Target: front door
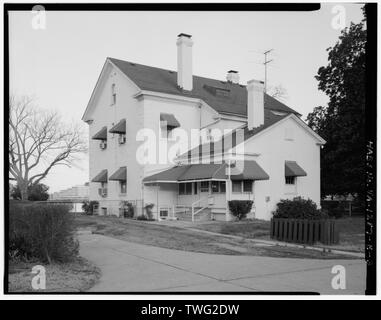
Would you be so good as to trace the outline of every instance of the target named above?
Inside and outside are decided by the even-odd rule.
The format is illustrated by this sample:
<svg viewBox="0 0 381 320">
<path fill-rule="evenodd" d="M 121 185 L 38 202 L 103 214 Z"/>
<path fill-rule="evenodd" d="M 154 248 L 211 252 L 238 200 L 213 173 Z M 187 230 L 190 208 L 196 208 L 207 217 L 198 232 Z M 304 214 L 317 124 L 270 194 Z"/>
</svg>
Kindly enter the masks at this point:
<svg viewBox="0 0 381 320">
<path fill-rule="evenodd" d="M 208 197 L 210 193 L 210 181 L 201 181 L 200 184 L 200 199 L 203 199 L 200 204 L 200 206 L 207 206 L 208 204 Z"/>
</svg>

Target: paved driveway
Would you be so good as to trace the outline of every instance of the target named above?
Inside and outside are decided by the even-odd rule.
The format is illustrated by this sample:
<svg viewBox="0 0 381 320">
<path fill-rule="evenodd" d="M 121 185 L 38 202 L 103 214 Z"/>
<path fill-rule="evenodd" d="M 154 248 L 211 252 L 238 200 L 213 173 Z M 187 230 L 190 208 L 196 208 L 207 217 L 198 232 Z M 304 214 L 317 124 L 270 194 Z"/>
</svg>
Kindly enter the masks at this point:
<svg viewBox="0 0 381 320">
<path fill-rule="evenodd" d="M 102 271 L 102 276 L 98 284 L 90 290 L 94 292 L 160 292 L 203 291 L 207 292 L 268 291 L 311 291 L 326 294 L 363 294 L 365 289 L 366 267 L 365 262 L 361 260 L 331 260 L 299 259 L 246 256 L 218 255 L 173 250 L 134 243 L 94 234 L 79 236 L 81 247 L 80 252 L 82 256 L 95 263 Z M 334 290 L 331 285 L 333 275 L 330 270 L 336 265 L 341 265 L 345 267 L 346 273 L 346 290 Z"/>
</svg>

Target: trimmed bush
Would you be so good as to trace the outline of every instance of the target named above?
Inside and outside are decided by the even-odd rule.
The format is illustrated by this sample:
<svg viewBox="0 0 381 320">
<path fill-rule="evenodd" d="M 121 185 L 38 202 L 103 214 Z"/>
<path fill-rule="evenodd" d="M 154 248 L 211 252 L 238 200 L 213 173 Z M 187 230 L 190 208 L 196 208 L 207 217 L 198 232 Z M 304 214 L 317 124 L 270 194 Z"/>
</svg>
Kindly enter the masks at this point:
<svg viewBox="0 0 381 320">
<path fill-rule="evenodd" d="M 318 209 L 316 203 L 309 199 L 304 199 L 300 197 L 297 197 L 292 200 L 282 200 L 277 204 L 277 208 L 273 214 L 274 218 L 278 218 L 301 219 L 313 219 L 311 220 L 327 218 L 327 214 Z"/>
<path fill-rule="evenodd" d="M 136 219 L 138 220 L 145 221 L 149 220 L 147 219 L 149 218 L 145 215 L 140 215 L 139 216 L 138 215 Z"/>
<path fill-rule="evenodd" d="M 241 220 L 246 217 L 247 213 L 249 213 L 251 210 L 253 203 L 253 201 L 247 200 L 232 200 L 228 202 L 229 206 L 229 211 L 230 209 L 231 214 L 240 220 Z"/>
<path fill-rule="evenodd" d="M 83 209 L 85 214 L 88 215 L 93 215 L 94 213 L 94 207 L 95 205 L 99 205 L 99 202 L 97 201 L 84 201 L 82 205 L 82 209 Z"/>
<path fill-rule="evenodd" d="M 24 259 L 31 259 L 35 258 L 43 262 L 50 263 L 54 261 L 59 262 L 65 262 L 70 261 L 78 255 L 79 244 L 74 235 L 74 215 L 70 213 L 67 206 L 63 205 L 55 205 L 38 203 L 30 204 L 10 202 L 9 211 L 9 246 L 8 250 L 10 258 L 21 257 Z"/>
</svg>

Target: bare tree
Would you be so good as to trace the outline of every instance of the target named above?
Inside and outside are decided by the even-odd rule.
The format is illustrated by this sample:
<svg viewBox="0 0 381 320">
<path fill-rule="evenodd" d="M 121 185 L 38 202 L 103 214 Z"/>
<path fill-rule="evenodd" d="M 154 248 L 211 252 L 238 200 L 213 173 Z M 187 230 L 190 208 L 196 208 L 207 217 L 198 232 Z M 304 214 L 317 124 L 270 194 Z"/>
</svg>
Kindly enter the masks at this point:
<svg viewBox="0 0 381 320">
<path fill-rule="evenodd" d="M 288 97 L 287 92 L 287 91 L 282 85 L 278 84 L 277 86 L 270 87 L 269 94 L 271 96 L 276 99 L 283 101 L 287 100 Z"/>
<path fill-rule="evenodd" d="M 44 111 L 35 107 L 31 98 L 27 96 L 19 97 L 11 96 L 9 103 L 9 166 L 10 180 L 15 180 L 21 192 L 22 201 L 28 198 L 28 187 L 36 184 L 46 177 L 53 167 L 60 165 L 65 165 L 69 167 L 74 160 L 76 160 L 75 155 L 87 151 L 86 141 L 83 137 L 79 127 L 75 125 L 65 125 L 57 112 L 51 111 Z"/>
</svg>

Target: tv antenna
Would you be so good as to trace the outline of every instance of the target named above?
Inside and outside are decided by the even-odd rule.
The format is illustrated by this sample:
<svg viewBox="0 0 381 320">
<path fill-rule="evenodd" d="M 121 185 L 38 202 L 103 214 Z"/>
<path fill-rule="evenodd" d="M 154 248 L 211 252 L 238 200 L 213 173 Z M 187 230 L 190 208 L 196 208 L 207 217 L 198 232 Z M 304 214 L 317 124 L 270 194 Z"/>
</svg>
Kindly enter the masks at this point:
<svg viewBox="0 0 381 320">
<path fill-rule="evenodd" d="M 271 61 L 272 63 L 273 59 L 269 60 L 268 61 L 268 57 L 269 53 L 273 51 L 275 49 L 270 49 L 268 50 L 263 53 L 265 57 L 264 63 L 263 63 L 265 67 L 265 77 L 264 88 L 265 93 L 267 93 L 267 66 Z"/>
</svg>

